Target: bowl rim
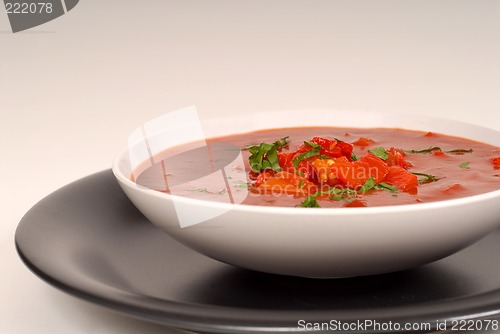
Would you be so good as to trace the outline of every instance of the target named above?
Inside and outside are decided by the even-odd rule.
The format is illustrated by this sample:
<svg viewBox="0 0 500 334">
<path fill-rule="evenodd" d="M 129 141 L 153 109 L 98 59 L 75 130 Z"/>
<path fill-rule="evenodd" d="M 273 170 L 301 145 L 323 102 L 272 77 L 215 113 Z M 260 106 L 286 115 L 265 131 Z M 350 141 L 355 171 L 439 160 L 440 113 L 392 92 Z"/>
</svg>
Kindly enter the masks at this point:
<svg viewBox="0 0 500 334">
<path fill-rule="evenodd" d="M 127 158 L 128 147 L 121 150 L 114 158 L 112 162 L 112 171 L 116 179 L 125 186 L 146 195 L 177 202 L 183 204 L 191 205 L 199 207 L 206 207 L 228 211 L 236 210 L 248 213 L 291 214 L 295 215 L 308 216 L 312 215 L 319 216 L 341 216 L 382 214 L 404 212 L 410 212 L 454 207 L 473 204 L 478 202 L 487 201 L 496 198 L 500 198 L 500 189 L 465 197 L 421 203 L 389 205 L 366 207 L 334 208 L 323 208 L 287 207 L 224 203 L 214 201 L 190 198 L 157 191 L 149 188 L 141 187 L 128 176 L 124 175 L 120 168 L 120 163 Z M 500 131 L 495 129 L 467 122 L 439 117 L 417 114 L 392 112 L 370 111 L 368 112 L 376 114 L 393 115 L 403 117 L 423 118 L 458 125 L 473 127 L 478 130 L 486 130 L 496 132 L 500 135 Z M 344 111 L 346 110 L 327 109 L 307 109 L 308 111 Z M 222 120 L 228 117 L 212 117 L 208 120 L 216 122 L 218 119 Z M 276 110 L 275 112 L 280 113 L 288 112 L 291 110 Z M 367 112 L 364 110 L 351 110 L 348 112 Z M 398 129 L 403 129 L 417 131 L 424 131 L 401 127 Z M 261 130 L 270 129 L 275 127 L 262 127 Z M 469 139 L 478 142 L 485 143 L 481 140 Z M 444 135 L 459 137 L 458 135 L 448 134 Z M 306 109 L 298 109 L 291 111 L 296 112 Z M 381 126 L 373 126 L 373 128 L 384 128 Z M 337 127 L 352 127 L 348 126 L 340 125 Z M 225 135 L 231 135 L 234 134 L 230 132 Z M 252 132 L 257 130 L 250 130 L 247 132 Z M 389 126 L 388 128 L 398 128 Z M 237 132 L 240 134 L 245 132 Z"/>
</svg>

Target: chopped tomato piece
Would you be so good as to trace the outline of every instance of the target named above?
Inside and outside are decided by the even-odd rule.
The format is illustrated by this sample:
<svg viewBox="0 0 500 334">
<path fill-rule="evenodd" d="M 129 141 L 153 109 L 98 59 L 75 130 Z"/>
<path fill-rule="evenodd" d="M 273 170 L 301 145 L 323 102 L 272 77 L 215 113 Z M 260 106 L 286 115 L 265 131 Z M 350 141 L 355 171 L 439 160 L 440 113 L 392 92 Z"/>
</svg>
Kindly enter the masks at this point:
<svg viewBox="0 0 500 334">
<path fill-rule="evenodd" d="M 321 184 L 327 184 L 331 186 L 337 185 L 341 182 L 337 179 L 336 175 L 330 171 L 330 167 L 334 161 L 331 159 L 316 159 L 311 162 L 314 172 L 315 177 L 321 186 Z"/>
<path fill-rule="evenodd" d="M 337 178 L 342 181 L 345 186 L 352 188 L 356 188 L 361 186 L 370 178 L 369 171 L 369 166 L 367 163 L 360 161 L 356 161 L 352 162 L 347 160 L 344 156 L 340 158 L 332 159 L 333 162 L 330 167 L 330 172 Z"/>
<path fill-rule="evenodd" d="M 464 190 L 465 189 L 461 184 L 457 183 L 454 184 L 449 186 L 448 186 L 442 190 L 443 193 L 448 194 L 453 193 L 458 191 L 459 192 Z"/>
<path fill-rule="evenodd" d="M 392 166 L 388 168 L 388 173 L 385 179 L 387 183 L 397 187 L 400 190 L 406 192 L 415 192 L 416 194 L 416 189 L 418 185 L 418 180 L 417 176 L 409 172 L 402 167 L 398 166 Z"/>
<path fill-rule="evenodd" d="M 328 159 L 317 159 L 311 162 L 311 164 L 314 168 L 319 181 L 331 185 L 333 185 L 341 183 L 346 186 L 352 188 L 361 187 L 371 176 L 378 183 L 383 181 L 388 171 L 388 167 L 384 161 L 377 157 L 370 154 L 357 161 L 350 161 L 344 156 L 338 158 Z"/>
<path fill-rule="evenodd" d="M 256 177 L 256 179 L 255 186 L 259 186 L 263 183 L 268 179 L 272 177 L 273 176 L 273 172 L 269 171 L 265 171 L 261 173 Z"/>
<path fill-rule="evenodd" d="M 323 147 L 324 150 L 333 150 L 338 143 L 336 140 L 331 140 L 326 138 L 318 137 L 313 137 L 311 140 L 311 142 L 315 143 Z"/>
<path fill-rule="evenodd" d="M 388 153 L 388 158 L 385 160 L 388 166 L 399 166 L 406 169 L 412 166 L 411 163 L 410 163 L 405 160 L 405 156 L 406 154 L 401 149 L 397 149 L 392 147 L 389 149 L 385 151 Z"/>
<path fill-rule="evenodd" d="M 492 159 L 493 165 L 495 170 L 499 170 L 500 168 L 500 157 L 497 157 Z"/>
<path fill-rule="evenodd" d="M 374 141 L 368 138 L 362 137 L 360 137 L 360 138 L 353 142 L 351 143 L 356 146 L 360 146 L 363 147 L 368 146 L 375 143 Z"/>
<path fill-rule="evenodd" d="M 293 173 L 283 171 L 277 173 L 273 176 L 266 179 L 259 186 L 260 189 L 273 193 L 284 194 L 309 195 L 317 192 L 317 188 L 314 183 L 311 182 L 305 178 Z"/>
<path fill-rule="evenodd" d="M 311 161 L 315 159 L 315 157 L 313 157 L 302 161 L 298 164 L 297 168 L 293 168 L 292 171 L 300 176 L 306 178 L 304 179 L 312 180 L 313 178 L 313 168 L 311 165 Z"/>
<path fill-rule="evenodd" d="M 281 152 L 279 153 L 278 154 L 278 159 L 280 167 L 284 170 L 288 170 L 289 168 L 293 166 L 292 163 L 293 158 L 295 154 L 296 153 L 285 153 Z"/>
<path fill-rule="evenodd" d="M 323 154 L 332 158 L 344 157 L 348 159 L 350 162 L 352 159 L 352 155 L 353 147 L 351 144 L 344 142 L 337 142 L 337 143 L 333 149 L 327 149 L 319 151 Z"/>
<path fill-rule="evenodd" d="M 367 154 L 360 159 L 361 162 L 367 163 L 369 167 L 368 172 L 369 176 L 373 177 L 376 183 L 382 182 L 385 178 L 388 172 L 388 166 L 386 162 L 376 156 L 372 154 Z"/>
</svg>

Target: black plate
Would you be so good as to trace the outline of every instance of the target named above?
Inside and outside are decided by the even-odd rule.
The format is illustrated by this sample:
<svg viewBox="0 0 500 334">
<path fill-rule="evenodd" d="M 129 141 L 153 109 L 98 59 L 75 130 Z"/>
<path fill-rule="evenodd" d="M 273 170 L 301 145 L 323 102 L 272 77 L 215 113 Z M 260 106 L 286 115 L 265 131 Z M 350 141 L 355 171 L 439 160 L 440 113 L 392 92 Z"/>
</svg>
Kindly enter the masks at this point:
<svg viewBox="0 0 500 334">
<path fill-rule="evenodd" d="M 290 277 L 259 273 L 233 267 L 210 259 L 183 246 L 150 224 L 123 194 L 110 171 L 104 171 L 79 180 L 57 191 L 41 201 L 30 210 L 21 221 L 16 232 L 16 243 L 19 254 L 28 267 L 44 280 L 71 294 L 129 315 L 175 327 L 201 332 L 234 333 L 274 332 L 291 333 L 299 330 L 299 319 L 312 325 L 316 322 L 336 324 L 342 322 L 374 321 L 372 328 L 360 327 L 362 333 L 389 333 L 388 327 L 397 328 L 399 324 L 430 324 L 432 328 L 447 321 L 448 328 L 453 325 L 453 319 L 473 319 L 497 317 L 500 313 L 500 230 L 495 231 L 474 245 L 455 255 L 429 265 L 397 273 L 345 279 L 324 280 Z M 375 324 L 386 327 L 376 331 Z"/>
</svg>

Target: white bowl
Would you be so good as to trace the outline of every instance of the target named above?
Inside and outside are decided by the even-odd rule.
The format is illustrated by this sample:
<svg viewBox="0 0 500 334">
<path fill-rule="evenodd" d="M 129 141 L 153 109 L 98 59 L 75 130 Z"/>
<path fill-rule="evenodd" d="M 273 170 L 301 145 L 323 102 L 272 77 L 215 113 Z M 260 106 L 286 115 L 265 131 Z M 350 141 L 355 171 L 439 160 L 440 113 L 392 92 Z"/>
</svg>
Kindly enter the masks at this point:
<svg viewBox="0 0 500 334">
<path fill-rule="evenodd" d="M 129 179 L 132 173 L 130 153 L 135 148 L 126 148 L 115 158 L 112 169 L 122 189 L 138 209 L 154 224 L 185 245 L 211 258 L 240 267 L 269 273 L 320 278 L 347 277 L 391 272 L 410 268 L 432 262 L 450 255 L 470 245 L 500 226 L 500 190 L 469 197 L 444 201 L 407 205 L 342 209 L 334 208 L 293 208 L 256 206 L 222 203 L 187 198 L 159 192 L 141 187 Z M 466 138 L 500 146 L 500 132 L 479 126 L 425 116 L 374 112 L 351 112 L 326 110 L 267 112 L 262 118 L 257 115 L 228 116 L 222 119 L 213 119 L 202 123 L 207 138 L 263 129 L 262 119 L 266 128 L 295 127 L 299 126 L 376 127 L 400 128 L 436 132 Z M 188 142 L 186 138 L 171 136 L 163 148 L 159 144 L 151 154 Z M 191 215 L 204 222 L 181 227 L 180 210 L 184 218 Z M 180 120 L 166 125 L 164 131 L 172 133 L 180 126 L 192 126 Z"/>
</svg>

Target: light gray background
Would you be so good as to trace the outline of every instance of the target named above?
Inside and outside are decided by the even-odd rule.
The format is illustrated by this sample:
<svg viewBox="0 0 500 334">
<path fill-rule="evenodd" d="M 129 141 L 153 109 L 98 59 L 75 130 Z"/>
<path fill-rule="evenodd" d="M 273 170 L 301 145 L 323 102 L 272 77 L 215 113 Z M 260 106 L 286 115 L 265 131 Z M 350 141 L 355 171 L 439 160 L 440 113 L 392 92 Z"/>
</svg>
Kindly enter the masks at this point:
<svg viewBox="0 0 500 334">
<path fill-rule="evenodd" d="M 1 215 L 0 234 L 0 333 L 177 333 L 156 325 L 130 319 L 63 294 L 40 280 L 25 268 L 15 253 L 13 238 L 17 223 L 28 209 L 43 197 L 71 181 L 110 167 L 112 158 L 126 143 L 127 135 L 139 124 L 169 111 L 195 103 L 204 115 L 222 115 L 260 110 L 320 108 L 387 110 L 442 116 L 500 129 L 500 0 L 454 0 L 236 1 L 174 1 L 86 0 L 80 2 L 71 12 L 53 21 L 25 32 L 12 34 L 5 12 L 0 12 L 0 168 L 2 179 L 0 190 Z"/>
</svg>

